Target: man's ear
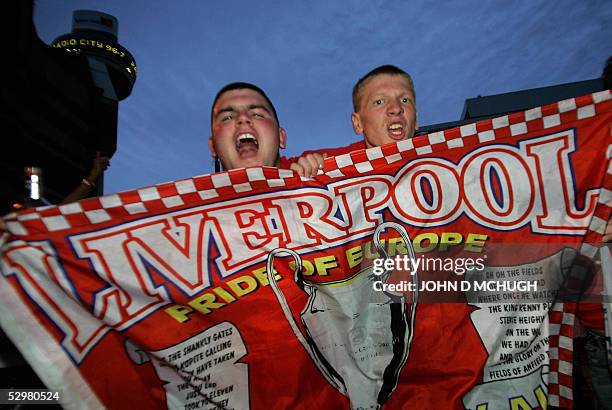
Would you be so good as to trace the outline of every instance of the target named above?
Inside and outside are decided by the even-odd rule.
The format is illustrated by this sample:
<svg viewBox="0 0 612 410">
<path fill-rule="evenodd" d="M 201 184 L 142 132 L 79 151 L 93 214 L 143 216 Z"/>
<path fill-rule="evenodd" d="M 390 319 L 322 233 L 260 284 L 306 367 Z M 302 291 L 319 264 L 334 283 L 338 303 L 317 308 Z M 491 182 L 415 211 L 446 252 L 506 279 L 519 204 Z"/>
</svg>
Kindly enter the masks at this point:
<svg viewBox="0 0 612 410">
<path fill-rule="evenodd" d="M 355 134 L 359 135 L 363 133 L 363 128 L 362 126 L 360 117 L 358 113 L 354 112 L 351 115 L 351 119 L 353 127 Z"/>
<path fill-rule="evenodd" d="M 210 151 L 213 158 L 216 157 L 217 157 L 216 151 L 214 147 L 213 138 L 211 135 L 208 140 L 208 146 Z"/>
<path fill-rule="evenodd" d="M 279 127 L 279 146 L 281 149 L 285 149 L 286 147 L 287 137 L 285 129 L 281 127 Z"/>
</svg>

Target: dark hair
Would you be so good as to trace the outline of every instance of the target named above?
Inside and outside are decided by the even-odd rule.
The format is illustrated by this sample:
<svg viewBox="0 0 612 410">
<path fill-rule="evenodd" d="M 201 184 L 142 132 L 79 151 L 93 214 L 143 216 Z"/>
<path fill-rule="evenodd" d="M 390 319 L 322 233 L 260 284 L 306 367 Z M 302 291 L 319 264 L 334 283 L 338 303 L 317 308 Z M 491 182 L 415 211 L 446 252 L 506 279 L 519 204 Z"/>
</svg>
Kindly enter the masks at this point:
<svg viewBox="0 0 612 410">
<path fill-rule="evenodd" d="M 214 99 L 211 109 L 211 125 L 213 124 L 214 118 L 213 119 L 214 112 L 214 108 L 218 100 L 223 93 L 234 90 L 245 89 L 249 89 L 254 91 L 258 93 L 263 96 L 266 101 L 270 106 L 272 110 L 272 113 L 276 121 L 277 125 L 281 126 L 280 125 L 276 111 L 274 106 L 271 101 L 262 89 L 253 84 L 244 82 L 236 82 L 225 85 L 217 94 Z"/>
<path fill-rule="evenodd" d="M 359 101 L 361 97 L 361 92 L 364 85 L 367 80 L 376 76 L 384 74 L 391 75 L 400 75 L 407 79 L 411 87 L 414 96 L 416 99 L 416 94 L 413 81 L 411 77 L 408 73 L 401 69 L 393 65 L 383 65 L 373 69 L 364 76 L 358 80 L 353 88 L 352 95 L 354 111 L 357 112 L 359 107 Z"/>
</svg>

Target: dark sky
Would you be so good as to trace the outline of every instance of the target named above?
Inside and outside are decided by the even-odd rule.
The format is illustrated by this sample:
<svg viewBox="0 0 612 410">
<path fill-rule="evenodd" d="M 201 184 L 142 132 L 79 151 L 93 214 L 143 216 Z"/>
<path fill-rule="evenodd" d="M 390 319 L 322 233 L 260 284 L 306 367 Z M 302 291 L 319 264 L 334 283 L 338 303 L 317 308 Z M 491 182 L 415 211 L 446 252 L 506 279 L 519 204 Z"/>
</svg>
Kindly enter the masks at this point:
<svg viewBox="0 0 612 410">
<path fill-rule="evenodd" d="M 288 156 L 296 155 L 307 149 L 346 145 L 360 138 L 353 133 L 350 122 L 352 86 L 359 77 L 380 64 L 394 64 L 411 73 L 416 85 L 419 124 L 425 125 L 458 120 L 466 98 L 596 78 L 600 76 L 606 59 L 612 54 L 612 3 L 608 0 L 562 1 L 411 1 L 350 0 L 346 1 L 238 1 L 180 0 L 175 2 L 135 0 L 37 0 L 34 19 L 40 38 L 48 44 L 57 36 L 71 31 L 72 11 L 76 9 L 100 10 L 119 18 L 119 42 L 136 57 L 139 73 L 132 95 L 120 103 L 117 151 L 105 176 L 105 194 L 212 172 L 212 165 L 206 141 L 210 133 L 210 106 L 217 91 L 227 83 L 237 81 L 253 82 L 263 88 L 275 104 L 281 123 L 288 132 Z"/>
</svg>

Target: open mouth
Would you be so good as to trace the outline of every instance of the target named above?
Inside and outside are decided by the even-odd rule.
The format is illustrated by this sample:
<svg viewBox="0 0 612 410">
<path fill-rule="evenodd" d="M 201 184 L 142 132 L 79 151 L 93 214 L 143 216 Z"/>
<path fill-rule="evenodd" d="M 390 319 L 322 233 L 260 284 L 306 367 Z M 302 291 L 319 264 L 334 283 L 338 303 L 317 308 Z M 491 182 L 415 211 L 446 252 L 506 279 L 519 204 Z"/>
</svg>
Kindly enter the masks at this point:
<svg viewBox="0 0 612 410">
<path fill-rule="evenodd" d="M 397 139 L 402 139 L 405 133 L 403 124 L 399 123 L 393 123 L 388 126 L 388 132 L 392 138 Z"/>
<path fill-rule="evenodd" d="M 236 150 L 242 155 L 251 152 L 257 152 L 259 144 L 256 138 L 253 134 L 249 133 L 244 133 L 239 135 L 236 139 Z"/>
</svg>

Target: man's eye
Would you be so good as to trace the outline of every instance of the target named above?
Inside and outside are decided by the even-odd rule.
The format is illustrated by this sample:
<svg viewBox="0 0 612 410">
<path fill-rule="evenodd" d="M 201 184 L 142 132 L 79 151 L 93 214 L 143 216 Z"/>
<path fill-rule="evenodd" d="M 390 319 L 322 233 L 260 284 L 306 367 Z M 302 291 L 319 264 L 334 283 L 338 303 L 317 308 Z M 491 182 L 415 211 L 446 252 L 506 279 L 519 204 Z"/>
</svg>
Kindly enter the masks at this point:
<svg viewBox="0 0 612 410">
<path fill-rule="evenodd" d="M 251 114 L 254 116 L 252 117 L 259 118 L 264 118 L 264 116 L 262 114 L 256 113 Z"/>
<path fill-rule="evenodd" d="M 404 103 L 408 103 L 409 101 L 409 99 L 405 97 L 401 99 L 401 102 Z"/>
<path fill-rule="evenodd" d="M 384 102 L 384 100 L 382 99 L 378 99 L 374 101 L 374 105 L 382 105 Z"/>
<path fill-rule="evenodd" d="M 222 123 L 223 122 L 225 122 L 230 120 L 234 117 L 231 115 L 226 115 L 221 118 Z"/>
</svg>

